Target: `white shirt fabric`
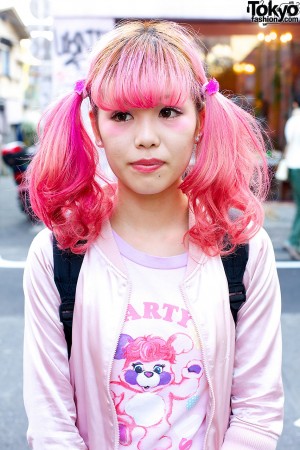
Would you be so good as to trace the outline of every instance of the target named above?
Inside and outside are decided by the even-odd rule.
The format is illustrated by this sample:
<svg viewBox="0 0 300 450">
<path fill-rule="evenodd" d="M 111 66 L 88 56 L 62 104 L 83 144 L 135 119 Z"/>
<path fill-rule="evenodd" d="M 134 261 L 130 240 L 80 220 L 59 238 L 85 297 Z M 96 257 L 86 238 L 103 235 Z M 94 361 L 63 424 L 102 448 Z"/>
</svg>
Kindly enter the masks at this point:
<svg viewBox="0 0 300 450">
<path fill-rule="evenodd" d="M 110 386 L 118 417 L 120 436 L 120 449 L 181 449 L 202 450 L 206 427 L 206 415 L 209 389 L 203 366 L 200 343 L 195 326 L 185 304 L 179 286 L 182 282 L 186 271 L 187 254 L 163 258 L 149 255 L 135 249 L 114 233 L 117 244 L 126 264 L 132 284 L 131 302 L 128 306 L 127 312 L 114 361 Z"/>
</svg>

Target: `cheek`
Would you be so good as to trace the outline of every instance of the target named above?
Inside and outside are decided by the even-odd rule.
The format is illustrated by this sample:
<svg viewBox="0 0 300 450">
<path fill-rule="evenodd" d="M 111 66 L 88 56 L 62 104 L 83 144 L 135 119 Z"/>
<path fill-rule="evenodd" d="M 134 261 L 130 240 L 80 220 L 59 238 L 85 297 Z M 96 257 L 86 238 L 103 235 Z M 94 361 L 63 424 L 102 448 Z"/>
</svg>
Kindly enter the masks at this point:
<svg viewBox="0 0 300 450">
<path fill-rule="evenodd" d="M 118 147 L 115 140 L 113 143 L 110 140 L 109 143 L 103 139 L 102 141 L 106 158 L 107 161 L 115 176 L 119 177 L 121 168 L 123 167 L 124 159 L 122 156 L 124 155 L 124 151 Z"/>
<path fill-rule="evenodd" d="M 124 153 L 124 149 L 125 139 L 124 134 L 120 131 L 120 127 L 116 126 L 115 122 L 111 122 L 105 123 L 100 127 L 99 126 L 101 138 L 105 151 L 106 157 L 111 167 L 118 165 L 118 161 L 122 161 L 119 156 Z"/>
<path fill-rule="evenodd" d="M 172 151 L 175 157 L 178 156 L 175 160 L 179 163 L 183 163 L 188 162 L 190 158 L 192 153 L 195 140 L 195 136 L 196 122 L 193 118 L 189 117 L 185 117 L 173 125 L 172 130 L 172 141 L 173 139 Z"/>
<path fill-rule="evenodd" d="M 124 133 L 123 127 L 118 123 L 113 121 L 103 121 L 99 127 L 100 133 L 103 141 L 106 140 L 114 140 L 119 137 L 123 135 Z"/>
<path fill-rule="evenodd" d="M 172 124 L 172 128 L 174 132 L 179 134 L 186 139 L 189 136 L 192 140 L 194 137 L 197 123 L 195 117 L 186 116 L 182 116 L 181 118 L 180 116 L 180 120 L 176 121 Z"/>
</svg>

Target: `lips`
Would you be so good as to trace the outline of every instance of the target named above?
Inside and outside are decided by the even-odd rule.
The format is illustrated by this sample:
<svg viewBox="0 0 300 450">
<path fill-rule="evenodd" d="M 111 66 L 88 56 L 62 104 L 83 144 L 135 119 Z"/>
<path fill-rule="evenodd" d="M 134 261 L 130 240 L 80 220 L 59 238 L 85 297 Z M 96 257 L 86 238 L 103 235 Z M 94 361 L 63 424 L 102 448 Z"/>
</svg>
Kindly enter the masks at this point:
<svg viewBox="0 0 300 450">
<path fill-rule="evenodd" d="M 131 166 L 136 170 L 143 173 L 150 173 L 155 171 L 162 167 L 164 165 L 164 161 L 158 159 L 152 158 L 150 159 L 142 159 L 131 163 Z"/>
</svg>

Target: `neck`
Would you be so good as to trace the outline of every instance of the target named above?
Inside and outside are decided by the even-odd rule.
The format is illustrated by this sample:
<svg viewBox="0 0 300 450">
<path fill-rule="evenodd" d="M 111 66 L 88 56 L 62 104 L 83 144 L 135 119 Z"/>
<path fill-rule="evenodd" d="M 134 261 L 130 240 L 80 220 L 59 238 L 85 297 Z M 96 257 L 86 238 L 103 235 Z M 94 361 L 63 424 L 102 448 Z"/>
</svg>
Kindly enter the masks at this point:
<svg viewBox="0 0 300 450">
<path fill-rule="evenodd" d="M 154 254 L 152 250 L 156 249 L 155 255 L 160 249 L 157 248 L 156 241 L 162 247 L 164 242 L 169 249 L 161 249 L 162 254 L 168 254 L 172 253 L 177 254 L 182 251 L 182 242 L 184 234 L 188 231 L 188 200 L 181 190 L 173 187 L 161 193 L 152 195 L 142 195 L 134 193 L 123 186 L 118 186 L 118 200 L 111 221 L 113 229 L 125 240 L 141 250 Z"/>
<path fill-rule="evenodd" d="M 123 187 L 118 187 L 118 201 L 112 219 L 112 224 L 115 224 L 131 226 L 135 229 L 142 229 L 153 232 L 161 229 L 165 227 L 170 227 L 170 223 L 183 223 L 187 224 L 188 208 L 188 202 L 187 198 L 180 189 L 171 189 L 158 194 L 150 195 L 143 195 L 134 193 Z"/>
</svg>

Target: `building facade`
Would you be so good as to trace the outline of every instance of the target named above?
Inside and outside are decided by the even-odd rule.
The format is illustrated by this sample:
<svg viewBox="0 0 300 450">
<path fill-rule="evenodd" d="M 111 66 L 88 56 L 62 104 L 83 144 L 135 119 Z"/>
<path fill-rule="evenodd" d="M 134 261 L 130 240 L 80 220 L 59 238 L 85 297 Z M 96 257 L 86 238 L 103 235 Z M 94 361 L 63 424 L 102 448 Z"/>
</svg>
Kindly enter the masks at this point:
<svg viewBox="0 0 300 450">
<path fill-rule="evenodd" d="M 23 111 L 24 87 L 23 83 L 24 71 L 23 73 L 24 63 L 22 49 L 20 43 L 21 39 L 27 39 L 30 37 L 23 23 L 16 12 L 13 8 L 0 10 L 0 144 L 11 140 L 15 140 L 17 136 L 17 129 L 23 118 Z"/>
</svg>

